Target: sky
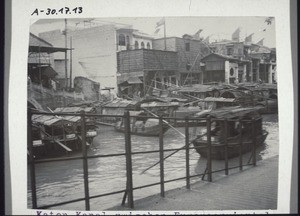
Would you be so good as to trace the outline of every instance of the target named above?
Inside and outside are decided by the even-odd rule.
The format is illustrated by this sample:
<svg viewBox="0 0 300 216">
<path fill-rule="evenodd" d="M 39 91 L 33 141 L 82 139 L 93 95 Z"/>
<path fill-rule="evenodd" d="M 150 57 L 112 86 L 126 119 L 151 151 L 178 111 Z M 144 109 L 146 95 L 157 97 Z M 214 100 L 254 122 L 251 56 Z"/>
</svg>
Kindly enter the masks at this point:
<svg viewBox="0 0 300 216">
<path fill-rule="evenodd" d="M 276 20 L 269 25 L 265 21 L 267 17 L 198 17 L 165 17 L 166 32 L 166 36 L 173 36 L 182 37 L 182 35 L 187 34 L 193 35 L 200 29 L 202 29 L 200 36 L 204 38 L 208 36 L 210 37 L 210 42 L 219 41 L 223 39 L 231 39 L 232 33 L 238 28 L 240 28 L 240 41 L 243 41 L 246 36 L 253 34 L 251 42 L 256 43 L 264 38 L 264 45 L 271 48 L 276 47 L 275 30 Z M 160 21 L 162 17 L 123 17 L 117 18 L 104 18 L 68 19 L 68 26 L 84 26 L 84 19 L 91 22 L 85 22 L 85 26 L 92 25 L 98 25 L 112 23 L 118 23 L 119 26 L 129 27 L 130 26 L 142 32 L 158 37 L 163 37 L 163 25 L 157 35 L 154 33 L 156 29 L 156 23 Z M 43 20 L 32 20 L 32 24 L 30 28 L 31 32 L 37 35 L 41 32 L 57 29 L 64 29 L 64 19 L 45 19 Z"/>
</svg>

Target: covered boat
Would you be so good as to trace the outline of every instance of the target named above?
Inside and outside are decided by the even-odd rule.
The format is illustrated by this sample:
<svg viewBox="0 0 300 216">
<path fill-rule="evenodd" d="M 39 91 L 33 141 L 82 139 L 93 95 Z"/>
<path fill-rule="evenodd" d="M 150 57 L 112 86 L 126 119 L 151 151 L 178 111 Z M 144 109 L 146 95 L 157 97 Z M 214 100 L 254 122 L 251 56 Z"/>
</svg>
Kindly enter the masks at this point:
<svg viewBox="0 0 300 216">
<path fill-rule="evenodd" d="M 225 150 L 227 144 L 227 146 L 228 158 L 238 157 L 240 150 L 240 145 L 242 154 L 249 152 L 253 149 L 254 145 L 253 143 L 255 142 L 256 146 L 261 145 L 265 140 L 268 134 L 269 133 L 262 128 L 262 119 L 259 113 L 257 108 L 245 108 L 237 106 L 239 107 L 226 107 L 204 113 L 198 116 L 202 118 L 209 116 L 211 116 L 211 126 L 210 130 L 211 134 L 211 158 L 217 160 L 225 160 Z M 192 142 L 198 153 L 203 157 L 207 157 L 207 150 L 209 143 L 207 136 L 203 136 L 196 139 Z M 227 138 L 227 143 L 226 145 L 226 140 Z"/>
<path fill-rule="evenodd" d="M 278 111 L 277 90 L 277 85 L 275 84 L 269 84 L 263 83 L 265 84 L 240 84 L 234 88 L 234 92 L 240 92 L 237 94 L 242 94 L 247 96 L 243 96 L 243 100 L 239 100 L 241 105 L 243 105 L 250 106 L 248 105 L 256 106 L 260 108 L 260 113 L 262 114 L 273 113 L 277 113 Z M 222 96 L 228 97 L 232 97 L 233 94 L 228 94 L 228 92 L 224 92 Z M 250 97 L 250 100 L 245 100 L 245 99 Z M 234 94 L 237 95 L 236 93 Z"/>
<path fill-rule="evenodd" d="M 78 137 L 76 131 L 75 131 L 73 122 L 72 122 L 61 117 L 46 115 L 36 114 L 32 116 L 32 130 L 31 132 L 33 148 L 33 155 L 38 158 L 39 157 L 46 157 L 57 156 L 65 154 L 74 150 L 80 149 L 80 146 L 78 142 Z"/>
<path fill-rule="evenodd" d="M 86 140 L 90 145 L 92 142 L 94 137 L 97 136 L 97 130 L 96 121 L 95 117 L 93 117 L 87 116 L 85 122 L 86 136 Z M 96 112 L 95 108 L 93 107 L 64 107 L 62 108 L 57 108 L 52 112 L 57 113 L 74 113 L 78 114 L 82 111 L 83 111 L 87 114 L 95 114 Z M 79 116 L 63 116 L 63 118 L 67 120 L 72 122 L 74 126 L 74 130 L 75 130 L 80 140 L 81 138 L 82 140 L 81 133 L 81 117 Z"/>
<path fill-rule="evenodd" d="M 131 115 L 130 122 L 130 128 L 131 134 L 139 135 L 144 136 L 159 136 L 161 128 L 160 127 L 159 123 L 159 119 L 148 117 L 146 117 L 147 115 L 148 114 L 142 111 L 129 111 L 130 117 Z M 121 132 L 125 132 L 125 126 L 124 122 L 122 117 L 122 119 L 116 122 L 115 125 L 115 130 Z M 162 130 L 163 134 L 164 133 L 170 128 L 167 124 L 163 123 Z"/>
<path fill-rule="evenodd" d="M 205 97 L 207 98 L 195 100 L 194 104 L 196 102 L 198 106 L 179 107 L 174 113 L 174 117 L 178 118 L 183 120 L 177 120 L 175 126 L 185 126 L 185 120 L 184 120 L 186 117 L 193 118 L 199 116 L 212 110 L 218 109 L 224 107 L 232 106 L 236 105 L 235 99 L 233 98 L 212 97 Z M 193 126 L 200 125 L 198 126 L 205 125 L 207 123 L 203 120 L 195 122 L 196 121 L 189 121 L 189 126 Z"/>
</svg>

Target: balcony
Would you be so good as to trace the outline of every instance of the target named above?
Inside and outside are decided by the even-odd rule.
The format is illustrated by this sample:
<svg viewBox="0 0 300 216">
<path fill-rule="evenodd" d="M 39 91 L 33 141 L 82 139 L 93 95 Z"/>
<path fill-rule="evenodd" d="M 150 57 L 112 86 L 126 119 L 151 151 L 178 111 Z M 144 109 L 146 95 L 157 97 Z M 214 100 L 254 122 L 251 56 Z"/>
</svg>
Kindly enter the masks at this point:
<svg viewBox="0 0 300 216">
<path fill-rule="evenodd" d="M 118 73 L 125 73 L 138 72 L 148 70 L 148 71 L 157 70 L 178 70 L 178 65 L 177 52 L 169 51 L 156 50 L 144 49 L 138 49 L 136 50 L 129 50 L 118 52 L 117 57 L 117 61 Z"/>
</svg>

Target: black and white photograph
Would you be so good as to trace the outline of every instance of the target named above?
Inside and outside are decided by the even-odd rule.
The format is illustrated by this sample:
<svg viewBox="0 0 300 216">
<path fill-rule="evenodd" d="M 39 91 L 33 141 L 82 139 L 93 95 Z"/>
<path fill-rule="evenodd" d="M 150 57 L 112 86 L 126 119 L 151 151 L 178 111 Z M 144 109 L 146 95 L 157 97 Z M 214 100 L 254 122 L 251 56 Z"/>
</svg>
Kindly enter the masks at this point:
<svg viewBox="0 0 300 216">
<path fill-rule="evenodd" d="M 281 123 L 289 112 L 281 109 L 286 100 L 285 96 L 290 89 L 282 83 L 284 63 L 289 65 L 279 52 L 283 47 L 278 28 L 283 30 L 280 16 L 259 13 L 240 15 L 196 13 L 181 15 L 164 13 L 160 9 L 158 14 L 146 15 L 119 12 L 106 15 L 84 14 L 87 8 L 82 4 L 60 5 L 54 3 L 51 7 L 31 6 L 27 29 L 23 35 L 27 41 L 22 73 L 25 98 L 22 110 L 25 141 L 21 142 L 23 146 L 18 152 L 22 158 L 24 178 L 17 181 L 24 181 L 23 197 L 26 208 L 36 215 L 103 215 L 111 213 L 118 214 L 202 214 L 211 212 L 234 213 L 242 212 L 275 213 L 281 208 L 281 201 L 286 195 L 280 189 L 282 169 L 287 169 L 291 162 L 285 163 L 288 154 L 282 148 L 282 139 L 291 133 L 282 131 L 288 127 Z M 194 1 L 186 1 L 190 11 Z"/>
</svg>

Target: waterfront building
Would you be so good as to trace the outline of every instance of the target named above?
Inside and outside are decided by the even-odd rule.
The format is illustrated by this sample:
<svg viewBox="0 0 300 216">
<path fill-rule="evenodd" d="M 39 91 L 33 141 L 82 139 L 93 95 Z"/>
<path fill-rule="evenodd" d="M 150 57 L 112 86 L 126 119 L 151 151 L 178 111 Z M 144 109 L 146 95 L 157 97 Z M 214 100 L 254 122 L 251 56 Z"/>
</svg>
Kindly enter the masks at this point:
<svg viewBox="0 0 300 216">
<path fill-rule="evenodd" d="M 100 99 L 100 83 L 96 82 L 85 77 L 78 76 L 80 77 L 74 77 L 74 92 L 77 93 L 82 93 L 83 95 L 83 99 L 86 100 L 95 101 Z"/>
<path fill-rule="evenodd" d="M 240 41 L 239 32 L 239 27 L 232 35 L 232 40 L 225 40 L 214 42 L 209 44 L 214 55 L 205 56 L 202 60 L 204 67 L 204 73 L 203 82 L 214 82 L 237 83 L 254 82 L 273 83 L 277 83 L 276 60 L 276 48 L 271 49 L 263 45 L 263 39 L 255 44 L 252 41 L 252 34 L 246 37 L 244 41 Z"/>
<path fill-rule="evenodd" d="M 185 34 L 181 37 L 171 37 L 155 38 L 132 28 L 132 26 L 115 23 L 82 26 L 68 26 L 67 30 L 58 29 L 51 31 L 40 33 L 40 37 L 57 46 L 65 46 L 75 48 L 71 58 L 66 58 L 60 53 L 54 55 L 54 68 L 57 72 L 59 77 L 65 74 L 65 65 L 67 64 L 68 77 L 72 80 L 71 74 L 75 76 L 83 76 L 100 84 L 102 88 L 112 88 L 121 95 L 125 94 L 131 97 L 155 94 L 160 95 L 164 94 L 164 90 L 171 86 L 179 86 L 215 82 L 234 83 L 257 82 L 276 83 L 276 55 L 275 50 L 264 47 L 261 41 L 257 44 L 252 43 L 252 35 L 247 36 L 244 41 L 240 41 L 239 28 L 234 32 L 231 40 L 225 40 L 211 43 L 200 37 L 201 29 L 194 35 Z M 72 74 L 69 73 L 72 66 Z"/>
<path fill-rule="evenodd" d="M 28 78 L 27 88 L 28 94 L 28 106 L 32 108 L 39 109 L 43 109 L 48 110 L 48 108 L 54 109 L 59 106 L 61 107 L 71 102 L 78 101 L 82 100 L 82 93 L 78 93 L 70 92 L 66 91 L 66 85 L 68 80 L 62 79 L 57 78 L 58 74 L 54 68 L 54 54 L 59 52 L 61 53 L 65 53 L 69 51 L 69 49 L 61 47 L 55 47 L 50 43 L 42 39 L 31 33 L 30 32 L 29 39 L 28 62 L 27 74 Z"/>
<path fill-rule="evenodd" d="M 134 88 L 135 84 L 143 83 L 142 95 L 147 94 L 163 94 L 164 90 L 171 86 L 180 86 L 190 84 L 198 84 L 202 82 L 202 71 L 200 62 L 201 58 L 210 53 L 210 48 L 199 38 L 195 38 L 189 35 L 183 35 L 183 38 L 175 37 L 168 37 L 156 39 L 152 39 L 152 49 L 143 48 L 135 46 L 135 49 L 131 50 L 124 50 L 118 53 L 118 84 L 122 85 L 134 77 L 137 77 L 136 83 L 132 83 L 126 87 L 129 88 Z"/>
<path fill-rule="evenodd" d="M 142 33 L 134 29 L 130 26 L 119 24 L 99 24 L 95 26 L 73 27 L 70 22 L 67 31 L 60 29 L 40 33 L 39 36 L 44 39 L 57 46 L 64 46 L 71 47 L 75 50 L 72 54 L 72 58 L 68 56 L 67 61 L 68 68 L 67 69 L 69 75 L 70 73 L 70 67 L 72 67 L 72 71 L 73 77 L 78 76 L 83 76 L 96 82 L 100 83 L 102 88 L 112 88 L 117 89 L 117 53 L 124 50 L 143 49 L 152 49 L 152 37 Z M 56 54 L 54 57 L 54 67 L 59 74 L 64 74 L 65 57 L 60 54 Z M 68 62 L 72 59 L 72 65 Z"/>
</svg>

